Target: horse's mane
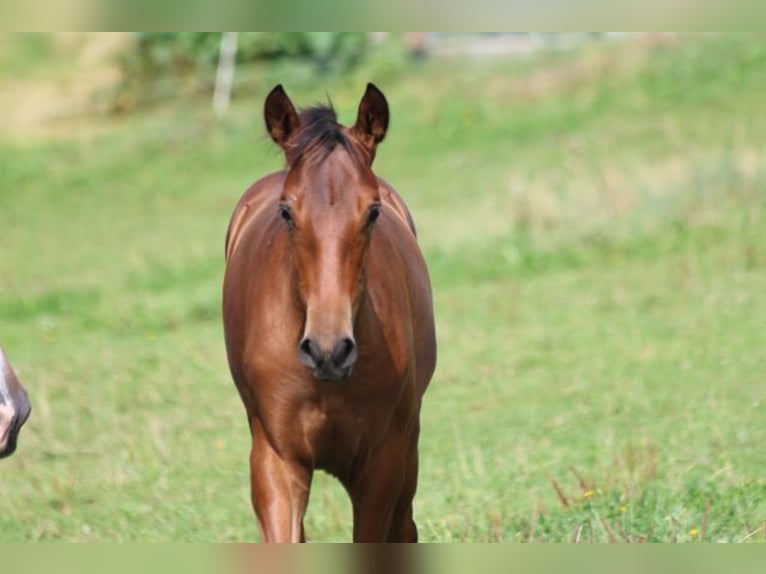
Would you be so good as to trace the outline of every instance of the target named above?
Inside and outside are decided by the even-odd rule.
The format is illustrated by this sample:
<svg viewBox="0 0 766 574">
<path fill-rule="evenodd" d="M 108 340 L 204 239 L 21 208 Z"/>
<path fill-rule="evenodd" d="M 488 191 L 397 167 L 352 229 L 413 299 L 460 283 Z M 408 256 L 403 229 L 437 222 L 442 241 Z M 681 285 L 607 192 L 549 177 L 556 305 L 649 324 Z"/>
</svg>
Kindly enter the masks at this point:
<svg viewBox="0 0 766 574">
<path fill-rule="evenodd" d="M 291 154 L 296 160 L 300 159 L 305 163 L 314 163 L 324 159 L 340 144 L 357 161 L 361 161 L 359 146 L 355 145 L 343 130 L 343 126 L 338 123 L 336 113 L 331 104 L 320 104 L 301 110 L 299 117 L 300 127 L 290 143 Z"/>
</svg>

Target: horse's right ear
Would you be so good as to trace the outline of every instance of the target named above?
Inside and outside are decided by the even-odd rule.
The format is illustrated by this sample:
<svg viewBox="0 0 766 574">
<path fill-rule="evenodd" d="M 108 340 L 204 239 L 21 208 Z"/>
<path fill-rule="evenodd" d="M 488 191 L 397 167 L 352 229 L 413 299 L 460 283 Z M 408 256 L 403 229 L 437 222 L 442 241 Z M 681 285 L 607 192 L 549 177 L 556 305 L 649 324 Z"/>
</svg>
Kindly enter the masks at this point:
<svg viewBox="0 0 766 574">
<path fill-rule="evenodd" d="M 365 93 L 360 103 L 355 128 L 357 134 L 363 144 L 369 151 L 372 158 L 374 158 L 376 147 L 385 137 L 389 121 L 389 111 L 387 102 L 382 92 L 373 83 L 368 83 Z"/>
<path fill-rule="evenodd" d="M 264 109 L 264 117 L 267 129 L 273 141 L 285 149 L 286 143 L 290 137 L 299 128 L 299 119 L 296 110 L 283 88 L 281 83 L 273 88 L 266 98 Z"/>
</svg>

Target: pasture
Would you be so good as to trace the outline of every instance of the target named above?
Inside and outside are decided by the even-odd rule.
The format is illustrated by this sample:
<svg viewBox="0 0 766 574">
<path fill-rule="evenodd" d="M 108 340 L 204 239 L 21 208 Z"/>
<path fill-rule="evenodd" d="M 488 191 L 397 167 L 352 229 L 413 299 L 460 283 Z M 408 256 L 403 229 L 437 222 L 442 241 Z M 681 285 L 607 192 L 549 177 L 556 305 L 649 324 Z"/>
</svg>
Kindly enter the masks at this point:
<svg viewBox="0 0 766 574">
<path fill-rule="evenodd" d="M 391 108 L 391 128 L 376 157 L 375 171 L 398 189 L 414 215 L 434 287 L 439 360 L 422 412 L 421 467 L 415 514 L 422 541 L 753 541 L 766 539 L 766 114 L 766 40 L 755 35 L 625 40 L 521 58 L 440 58 L 408 63 L 382 52 L 349 74 L 319 77 L 299 68 L 263 67 L 259 89 L 236 98 L 231 112 L 221 121 L 211 115 L 206 97 L 166 102 L 125 115 L 65 118 L 42 130 L 6 129 L 0 137 L 0 341 L 26 387 L 34 409 L 13 458 L 0 462 L 0 541 L 253 541 L 258 537 L 248 495 L 248 424 L 226 366 L 220 311 L 224 233 L 235 202 L 253 180 L 282 166 L 282 154 L 266 137 L 261 114 L 264 94 L 280 81 L 300 106 L 331 98 L 342 122 L 351 123 L 367 80 L 384 90 Z M 310 541 L 349 541 L 351 517 L 347 496 L 332 478 L 317 475 L 305 523 Z M 62 65 L 5 41 L 0 52 L 0 81 L 11 86 L 20 76 L 75 82 Z"/>
</svg>

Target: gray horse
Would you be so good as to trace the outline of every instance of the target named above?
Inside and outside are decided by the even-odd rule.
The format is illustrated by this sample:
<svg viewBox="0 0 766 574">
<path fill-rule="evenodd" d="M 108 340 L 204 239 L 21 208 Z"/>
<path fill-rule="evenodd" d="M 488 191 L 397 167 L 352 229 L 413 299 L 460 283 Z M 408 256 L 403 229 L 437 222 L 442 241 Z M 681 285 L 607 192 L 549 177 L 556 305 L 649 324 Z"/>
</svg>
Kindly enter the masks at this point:
<svg viewBox="0 0 766 574">
<path fill-rule="evenodd" d="M 0 348 L 0 459 L 9 456 L 15 451 L 18 437 L 21 428 L 29 416 L 31 409 L 28 398 L 2 348 Z"/>
</svg>

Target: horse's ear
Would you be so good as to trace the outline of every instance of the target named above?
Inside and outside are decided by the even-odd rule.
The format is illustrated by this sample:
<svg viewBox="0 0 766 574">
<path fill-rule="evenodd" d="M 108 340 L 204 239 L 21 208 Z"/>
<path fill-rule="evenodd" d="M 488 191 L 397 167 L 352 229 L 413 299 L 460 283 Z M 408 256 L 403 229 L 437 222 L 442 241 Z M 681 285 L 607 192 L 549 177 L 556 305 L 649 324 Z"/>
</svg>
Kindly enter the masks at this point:
<svg viewBox="0 0 766 574">
<path fill-rule="evenodd" d="M 359 138 L 374 158 L 375 148 L 385 137 L 389 121 L 389 114 L 388 105 L 384 95 L 374 84 L 368 83 L 365 93 L 359 105 L 357 120 L 354 128 Z"/>
<path fill-rule="evenodd" d="M 272 139 L 284 149 L 288 138 L 299 128 L 299 119 L 296 110 L 283 88 L 281 83 L 273 88 L 266 98 L 264 109 L 264 116 L 267 129 Z"/>
</svg>

